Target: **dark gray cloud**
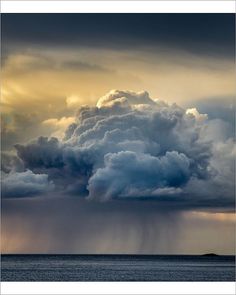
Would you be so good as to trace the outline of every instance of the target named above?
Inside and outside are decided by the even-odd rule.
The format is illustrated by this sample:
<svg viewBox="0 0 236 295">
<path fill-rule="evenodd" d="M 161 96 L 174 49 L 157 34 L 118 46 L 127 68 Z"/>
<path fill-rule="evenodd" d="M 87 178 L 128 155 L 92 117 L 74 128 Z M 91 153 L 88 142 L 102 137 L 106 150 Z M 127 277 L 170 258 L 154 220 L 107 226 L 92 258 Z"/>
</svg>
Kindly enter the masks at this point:
<svg viewBox="0 0 236 295">
<path fill-rule="evenodd" d="M 195 101 L 191 102 L 196 106 L 199 111 L 203 113 L 207 113 L 209 119 L 220 119 L 224 121 L 227 126 L 222 134 L 223 135 L 234 137 L 235 127 L 235 97 L 233 96 L 226 96 L 224 97 L 212 97 L 204 98 L 200 100 Z"/>
<path fill-rule="evenodd" d="M 24 171 L 24 165 L 20 158 L 15 155 L 15 153 L 10 152 L 2 151 L 1 156 L 1 171 L 3 171 L 5 173 L 9 173 L 12 171 L 16 172 L 20 172 Z"/>
<path fill-rule="evenodd" d="M 52 182 L 48 182 L 48 176 L 45 174 L 34 174 L 31 170 L 27 170 L 23 172 L 16 172 L 5 174 L 3 171 L 1 174 L 1 187 L 2 195 L 7 198 L 29 197 L 40 194 L 46 193 L 52 190 L 54 186 L 53 186 Z"/>
<path fill-rule="evenodd" d="M 104 168 L 99 168 L 94 175 L 90 178 L 88 188 L 90 198 L 98 198 L 104 200 L 119 197 L 125 197 L 152 196 L 157 197 L 164 194 L 173 194 L 178 193 L 181 191 L 180 187 L 188 181 L 191 175 L 190 166 L 190 160 L 186 156 L 175 151 L 166 153 L 163 157 L 154 157 L 149 154 L 137 153 L 129 151 L 120 151 L 122 152 L 106 154 L 104 158 Z"/>
<path fill-rule="evenodd" d="M 40 122 L 40 120 L 36 114 L 32 114 L 26 113 L 22 114 L 14 112 L 10 112 L 12 113 L 3 113 L 1 116 L 1 137 L 5 139 L 1 141 L 1 146 L 2 150 L 7 150 L 11 149 L 14 143 L 19 142 L 25 142 L 30 136 L 32 139 L 33 132 L 34 131 L 32 130 L 37 131 L 37 126 Z"/>
<path fill-rule="evenodd" d="M 235 153 L 234 140 L 224 130 L 228 128 L 226 123 L 221 119 L 209 119 L 206 114 L 201 114 L 194 108 L 186 111 L 175 104 L 170 105 L 157 99 L 152 100 L 146 92 L 134 93 L 136 92 L 113 90 L 103 97 L 99 99 L 96 107 L 83 106 L 79 111 L 76 120 L 66 131 L 64 140 L 42 137 L 25 145 L 19 144 L 15 146 L 24 170 L 29 169 L 33 175 L 46 175 L 55 186 L 56 191 L 65 194 L 72 194 L 85 197 L 91 200 L 105 200 L 118 199 L 123 200 L 138 199 L 142 200 L 149 199 L 175 204 L 181 207 L 219 207 L 229 207 L 234 205 L 234 168 L 233 161 Z M 10 182 L 6 180 L 6 186 L 11 186 Z M 12 171 L 8 176 L 12 177 Z"/>
<path fill-rule="evenodd" d="M 234 14 L 180 14 L 156 14 L 101 14 L 2 14 L 2 25 L 3 53 L 21 45 L 40 46 L 64 46 L 68 44 L 72 47 L 80 47 L 121 48 L 129 49 L 134 48 L 162 46 L 167 46 L 173 48 L 183 49 L 198 54 L 204 54 L 212 56 L 218 55 L 234 58 L 234 40 L 235 36 L 234 27 Z"/>
<path fill-rule="evenodd" d="M 57 138 L 39 137 L 36 142 L 33 142 L 28 145 L 26 149 L 23 145 L 17 144 L 15 146 L 19 157 L 23 160 L 26 167 L 30 167 L 32 169 L 44 169 L 46 170 L 52 168 L 59 168 L 63 167 L 63 163 L 61 151 L 59 146 L 59 142 Z"/>
</svg>

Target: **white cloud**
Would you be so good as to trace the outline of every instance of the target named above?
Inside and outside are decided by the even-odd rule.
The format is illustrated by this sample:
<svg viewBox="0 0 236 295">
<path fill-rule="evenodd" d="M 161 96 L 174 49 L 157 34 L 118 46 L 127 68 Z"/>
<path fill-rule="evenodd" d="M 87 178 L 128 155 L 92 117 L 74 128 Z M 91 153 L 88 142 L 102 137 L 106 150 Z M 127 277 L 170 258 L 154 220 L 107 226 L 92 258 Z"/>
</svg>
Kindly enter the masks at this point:
<svg viewBox="0 0 236 295">
<path fill-rule="evenodd" d="M 104 96 L 99 99 L 97 103 L 97 107 L 99 108 L 104 107 L 111 107 L 115 105 L 121 105 L 125 106 L 130 105 L 138 105 L 143 104 L 154 105 L 154 101 L 150 99 L 149 95 L 146 91 L 136 92 L 138 93 L 131 91 L 126 91 L 112 90 Z"/>
<path fill-rule="evenodd" d="M 207 114 L 200 114 L 196 108 L 191 108 L 186 110 L 186 114 L 190 115 L 189 114 L 193 115 L 196 119 L 196 120 L 201 121 L 203 121 L 207 119 L 208 118 Z"/>
</svg>

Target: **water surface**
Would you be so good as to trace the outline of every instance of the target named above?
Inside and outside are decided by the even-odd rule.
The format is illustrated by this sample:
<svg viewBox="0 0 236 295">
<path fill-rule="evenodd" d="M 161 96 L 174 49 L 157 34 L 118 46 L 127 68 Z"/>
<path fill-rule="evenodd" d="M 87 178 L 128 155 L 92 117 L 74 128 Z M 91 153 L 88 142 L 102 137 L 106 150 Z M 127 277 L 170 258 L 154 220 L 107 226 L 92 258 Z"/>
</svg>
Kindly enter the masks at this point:
<svg viewBox="0 0 236 295">
<path fill-rule="evenodd" d="M 234 256 L 211 256 L 155 255 L 2 255 L 1 273 L 2 281 L 234 281 L 235 277 L 235 261 Z"/>
</svg>

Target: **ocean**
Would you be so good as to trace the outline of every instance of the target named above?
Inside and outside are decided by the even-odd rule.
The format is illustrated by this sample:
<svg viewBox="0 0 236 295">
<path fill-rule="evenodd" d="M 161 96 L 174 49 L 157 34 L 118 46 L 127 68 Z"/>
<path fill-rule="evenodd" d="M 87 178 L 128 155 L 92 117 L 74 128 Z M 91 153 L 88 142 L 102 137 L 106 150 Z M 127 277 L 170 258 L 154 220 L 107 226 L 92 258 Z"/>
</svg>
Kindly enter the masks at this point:
<svg viewBox="0 0 236 295">
<path fill-rule="evenodd" d="M 179 255 L 1 255 L 1 280 L 4 281 L 235 281 L 235 256 L 201 256 Z"/>
</svg>

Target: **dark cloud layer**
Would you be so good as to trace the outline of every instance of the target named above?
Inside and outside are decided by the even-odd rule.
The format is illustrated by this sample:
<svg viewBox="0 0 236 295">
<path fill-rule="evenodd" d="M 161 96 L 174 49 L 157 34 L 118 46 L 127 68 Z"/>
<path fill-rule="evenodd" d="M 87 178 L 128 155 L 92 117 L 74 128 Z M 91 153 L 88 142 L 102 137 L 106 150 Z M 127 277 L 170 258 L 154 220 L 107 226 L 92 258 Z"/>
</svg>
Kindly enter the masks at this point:
<svg viewBox="0 0 236 295">
<path fill-rule="evenodd" d="M 234 14 L 170 14 L 127 14 L 99 14 L 2 14 L 2 37 L 4 45 L 4 50 L 11 50 L 13 45 L 20 44 L 30 44 L 30 46 L 45 45 L 51 46 L 54 45 L 69 44 L 73 47 L 80 46 L 95 46 L 105 48 L 121 48 L 140 47 L 166 46 L 187 50 L 198 54 L 219 55 L 234 57 Z"/>
<path fill-rule="evenodd" d="M 232 207 L 234 203 L 234 160 L 235 148 L 233 138 L 226 135 L 223 139 L 220 135 L 227 126 L 222 119 L 208 119 L 207 115 L 199 113 L 195 108 L 184 110 L 175 104 L 171 105 L 157 99 L 152 101 L 147 92 L 136 93 L 129 91 L 123 91 L 113 90 L 98 100 L 97 107 L 84 106 L 79 110 L 76 120 L 66 131 L 64 141 L 53 138 L 40 137 L 36 140 L 25 145 L 19 144 L 15 146 L 18 157 L 23 165 L 16 173 L 14 167 L 16 160 L 11 162 L 12 170 L 8 161 L 4 161 L 8 164 L 3 180 L 3 197 L 22 197 L 47 192 L 53 189 L 58 193 L 77 195 L 92 200 L 99 200 L 103 201 L 115 199 L 124 200 L 136 199 L 143 200 L 148 199 L 175 204 L 181 207 Z M 35 191 L 30 189 L 35 186 Z"/>
</svg>

